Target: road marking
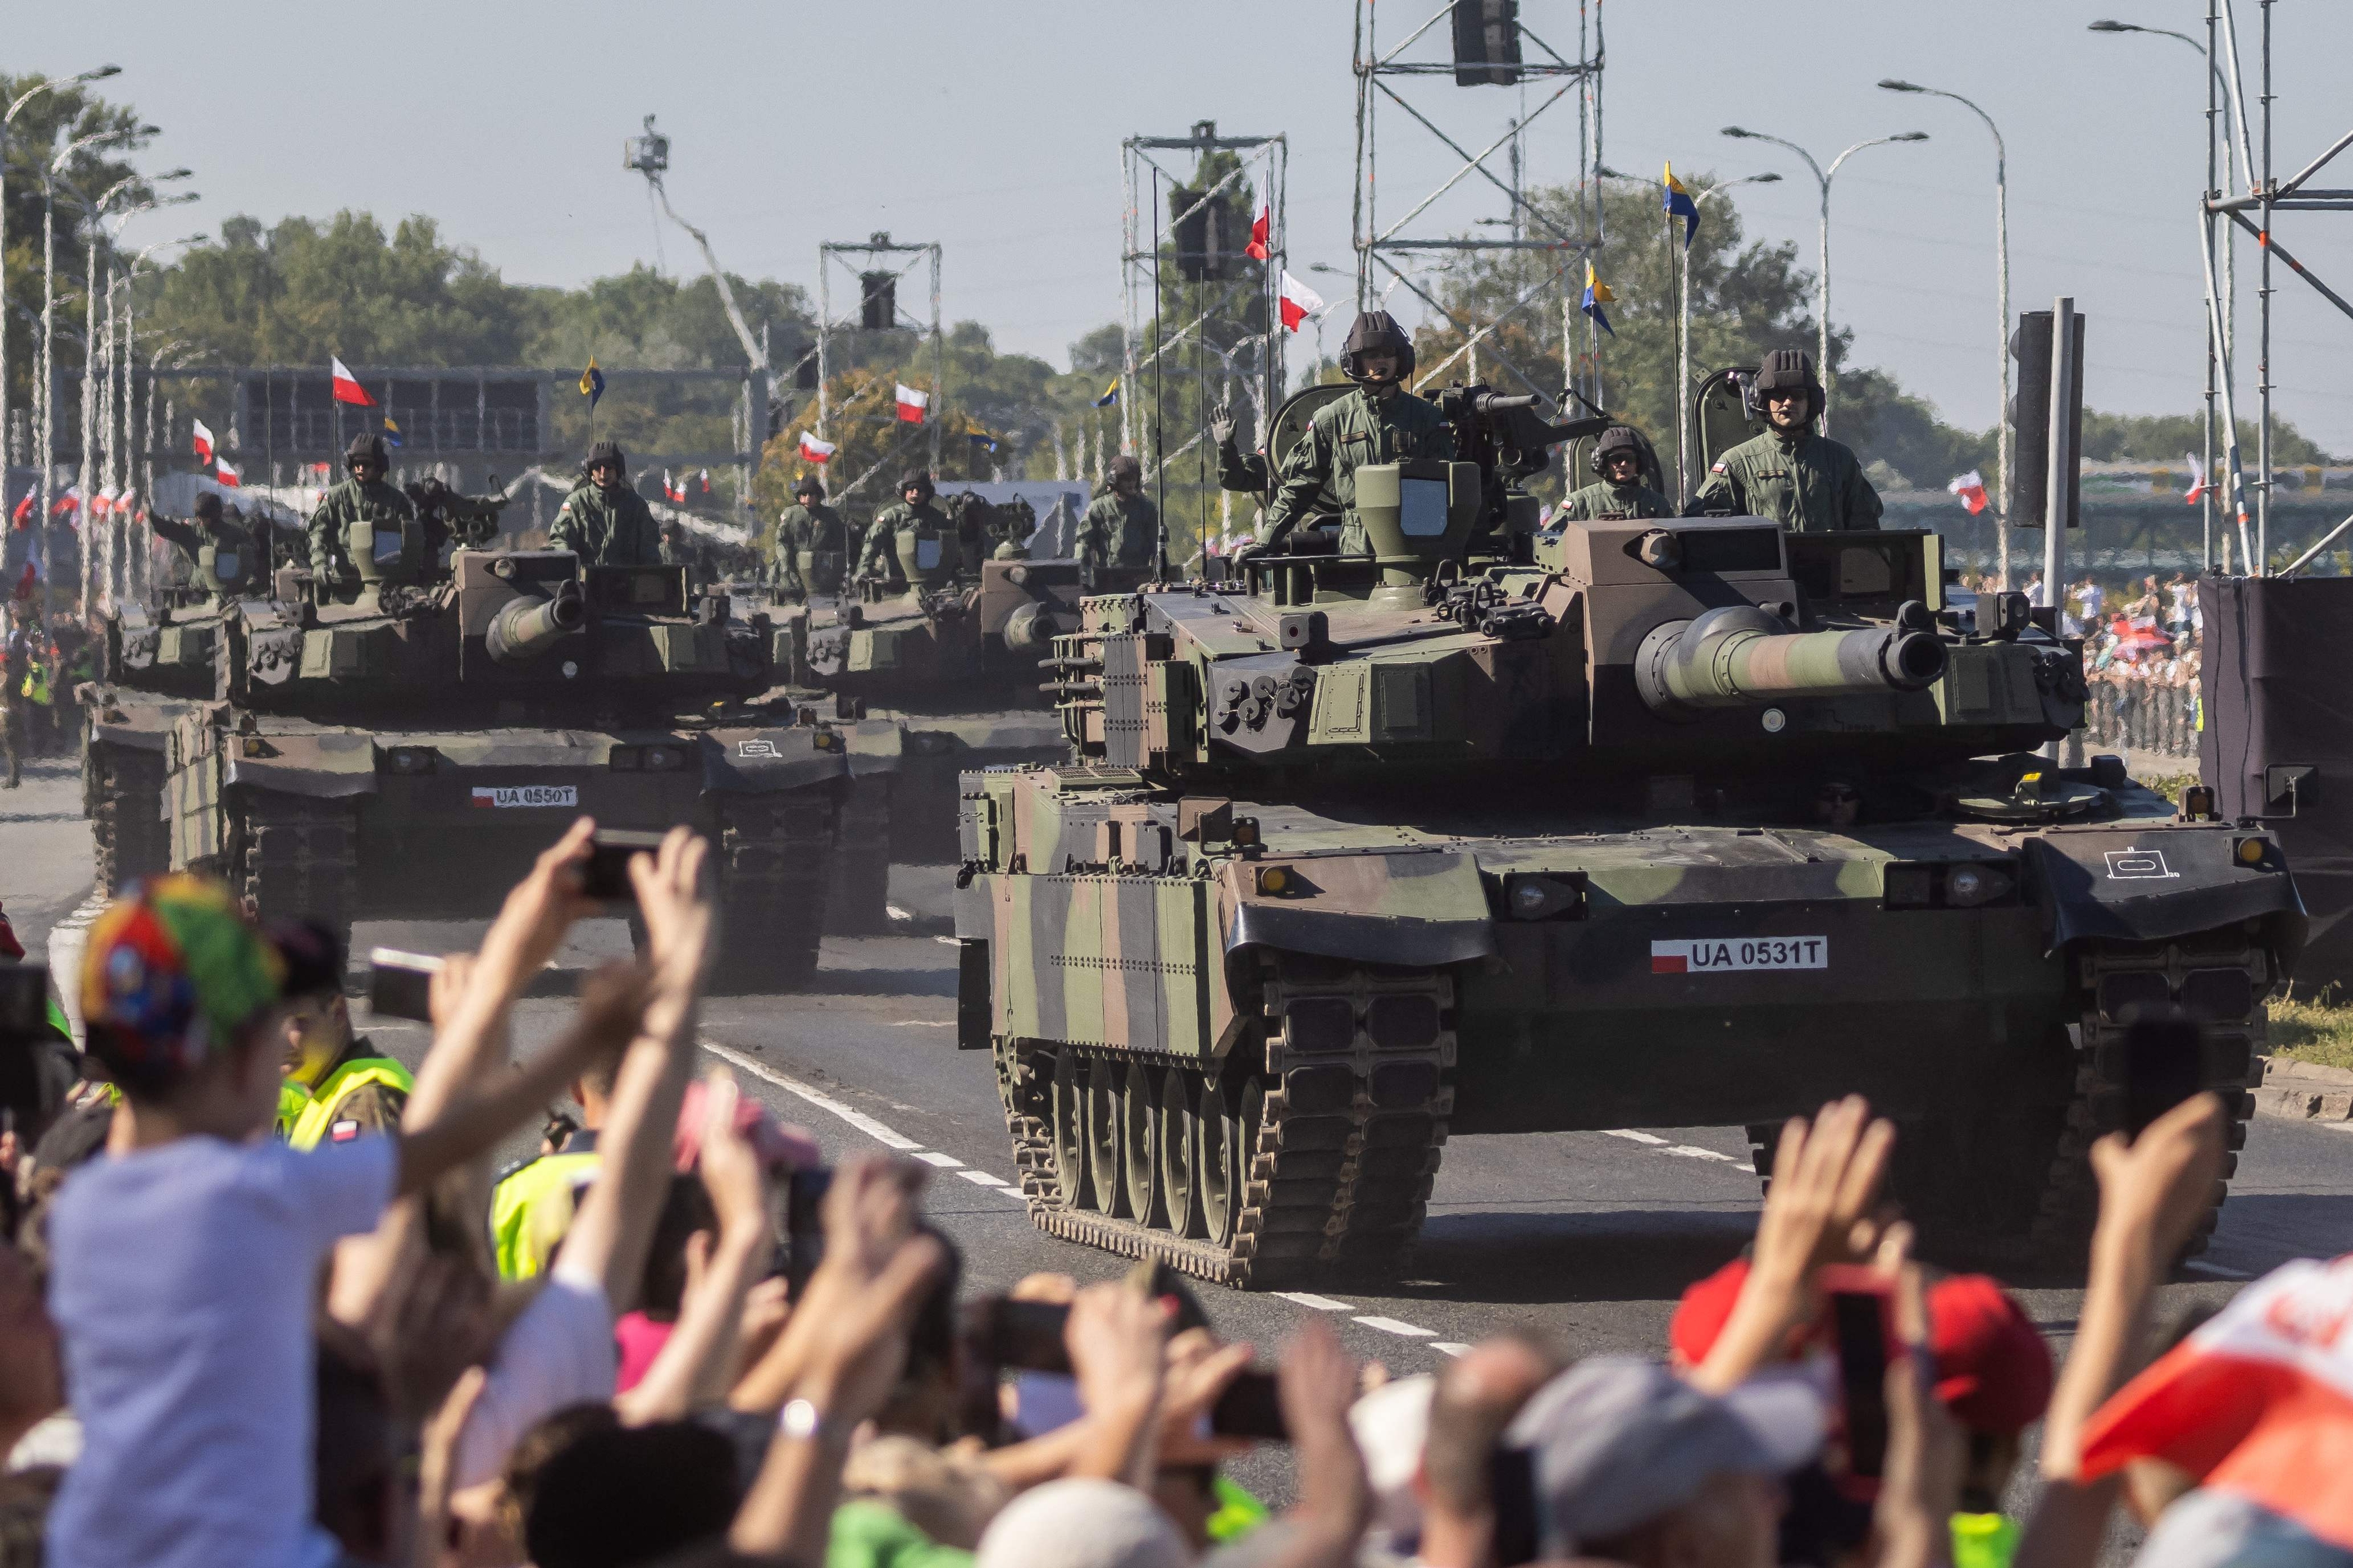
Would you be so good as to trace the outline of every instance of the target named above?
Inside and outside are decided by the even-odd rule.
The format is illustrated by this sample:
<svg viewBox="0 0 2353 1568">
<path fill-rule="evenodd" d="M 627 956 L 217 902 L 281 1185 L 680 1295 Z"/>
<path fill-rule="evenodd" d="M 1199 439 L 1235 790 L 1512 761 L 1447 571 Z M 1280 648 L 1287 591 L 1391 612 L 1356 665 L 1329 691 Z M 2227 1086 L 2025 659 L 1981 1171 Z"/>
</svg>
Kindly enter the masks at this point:
<svg viewBox="0 0 2353 1568">
<path fill-rule="evenodd" d="M 1606 1135 L 1648 1145 L 1667 1146 L 1669 1140 L 1646 1132 L 1629 1129 L 1607 1130 Z"/>
<path fill-rule="evenodd" d="M 1670 1145 L 1661 1152 L 1673 1157 L 1694 1158 L 1737 1163 L 1734 1157 L 1718 1152 L 1694 1145 Z"/>
<path fill-rule="evenodd" d="M 1278 1291 L 1271 1293 L 1276 1297 L 1315 1310 L 1336 1312 L 1352 1311 L 1350 1304 L 1312 1293 Z"/>
<path fill-rule="evenodd" d="M 955 1027 L 956 1023 L 953 1020 L 941 1021 L 934 1020 L 894 1020 L 890 1022 L 895 1026 L 947 1027 Z"/>
<path fill-rule="evenodd" d="M 963 1162 L 951 1155 L 938 1152 L 921 1152 L 913 1155 L 916 1159 L 944 1169 L 957 1169 L 962 1167 Z"/>
<path fill-rule="evenodd" d="M 699 1042 L 705 1050 L 831 1114 L 892 1150 L 909 1152 L 923 1148 L 921 1143 L 900 1133 L 877 1120 L 810 1086 L 775 1070 L 735 1049 L 705 1038 Z"/>
<path fill-rule="evenodd" d="M 2254 1278 L 2251 1274 L 2202 1260 L 2189 1260 L 2183 1265 L 2184 1269 L 2197 1272 L 2227 1280 L 2242 1281 Z"/>
<path fill-rule="evenodd" d="M 956 1170 L 956 1174 L 962 1178 L 977 1184 L 992 1188 L 1006 1189 L 1009 1187 L 1009 1184 L 989 1173 L 965 1168 Z"/>
<path fill-rule="evenodd" d="M 931 940 L 937 943 L 951 946 L 960 946 L 960 939 L 948 935 L 934 935 Z"/>
<path fill-rule="evenodd" d="M 1358 1323 L 1391 1334 L 1410 1338 L 1434 1338 L 1435 1331 L 1384 1316 L 1357 1316 L 1353 1320 Z"/>
<path fill-rule="evenodd" d="M 916 918 L 912 912 L 897 905 L 886 903 L 886 915 L 892 921 L 911 922 Z"/>
<path fill-rule="evenodd" d="M 1472 1347 L 1466 1343 L 1449 1342 L 1434 1342 L 1430 1348 L 1451 1357 L 1458 1357 L 1468 1352 Z"/>
</svg>

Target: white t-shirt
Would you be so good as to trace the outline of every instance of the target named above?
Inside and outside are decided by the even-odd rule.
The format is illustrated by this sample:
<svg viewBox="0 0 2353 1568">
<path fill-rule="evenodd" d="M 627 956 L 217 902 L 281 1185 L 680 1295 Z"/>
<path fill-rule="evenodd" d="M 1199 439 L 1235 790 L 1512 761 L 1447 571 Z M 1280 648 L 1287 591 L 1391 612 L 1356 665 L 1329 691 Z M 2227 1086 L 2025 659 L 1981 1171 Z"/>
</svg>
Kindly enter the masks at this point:
<svg viewBox="0 0 2353 1568">
<path fill-rule="evenodd" d="M 50 1309 L 63 1334 L 68 1390 L 85 1433 L 82 1456 L 68 1473 L 49 1517 L 47 1561 L 55 1568 L 310 1568 L 333 1561 L 335 1543 L 313 1523 L 314 1351 L 312 1312 L 321 1262 L 338 1238 L 371 1229 L 396 1192 L 396 1144 L 378 1136 L 301 1152 L 275 1142 L 239 1146 L 209 1137 L 188 1137 L 149 1151 L 89 1163 L 68 1180 L 53 1210 Z"/>
<path fill-rule="evenodd" d="M 544 1285 L 501 1337 L 487 1369 L 486 1382 L 459 1441 L 454 1484 L 459 1490 L 499 1477 L 513 1447 L 533 1425 L 561 1408 L 584 1402 L 605 1403 L 615 1397 L 618 1356 L 610 1306 L 600 1278 L 589 1270 L 567 1268 L 560 1255 Z"/>
</svg>

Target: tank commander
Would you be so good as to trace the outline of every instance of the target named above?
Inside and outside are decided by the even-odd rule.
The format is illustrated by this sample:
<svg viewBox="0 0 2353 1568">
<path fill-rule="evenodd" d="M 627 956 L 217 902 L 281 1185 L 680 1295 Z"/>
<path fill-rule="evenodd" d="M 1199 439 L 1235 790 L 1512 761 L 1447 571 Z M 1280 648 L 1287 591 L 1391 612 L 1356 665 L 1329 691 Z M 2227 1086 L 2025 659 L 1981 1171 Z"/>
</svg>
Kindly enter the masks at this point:
<svg viewBox="0 0 2353 1568">
<path fill-rule="evenodd" d="M 900 532 L 929 530 L 938 533 L 952 533 L 955 525 L 934 502 L 934 484 L 929 471 L 913 470 L 904 476 L 898 486 L 901 500 L 878 513 L 865 534 L 856 576 L 903 586 L 904 577 L 896 546 Z"/>
<path fill-rule="evenodd" d="M 1403 389 L 1416 364 L 1410 340 L 1386 310 L 1361 311 L 1347 336 L 1340 366 L 1356 389 L 1316 411 L 1305 433 L 1286 456 L 1260 542 L 1267 548 L 1276 548 L 1308 514 L 1339 513 L 1345 518 L 1338 544 L 1342 554 L 1369 554 L 1369 540 L 1353 514 L 1356 469 L 1360 466 L 1425 458 L 1451 459 L 1455 452 L 1452 430 L 1435 405 Z"/>
<path fill-rule="evenodd" d="M 1799 350 L 1783 349 L 1767 353 L 1752 386 L 1756 400 L 1764 412 L 1770 428 L 1721 454 L 1691 503 L 1693 515 L 1725 511 L 1769 519 L 1794 531 L 1816 532 L 1877 529 L 1883 507 L 1851 447 L 1812 432 L 1826 403 L 1810 358 Z"/>
<path fill-rule="evenodd" d="M 592 445 L 582 466 L 582 478 L 564 500 L 549 530 L 551 548 L 574 551 L 584 565 L 663 565 L 661 534 L 645 500 L 628 485 L 625 455 L 615 442 L 601 439 Z"/>
<path fill-rule="evenodd" d="M 219 494 L 207 491 L 197 498 L 190 519 L 185 521 L 153 514 L 149 520 L 155 533 L 172 543 L 186 558 L 192 581 L 216 595 L 238 593 L 265 575 L 269 569 L 250 531 L 226 517 Z"/>
<path fill-rule="evenodd" d="M 1109 566 L 1130 571 L 1150 571 L 1157 559 L 1159 519 L 1156 507 L 1143 495 L 1143 473 L 1139 458 L 1130 453 L 1113 458 L 1107 474 L 1108 489 L 1092 501 L 1080 522 L 1076 535 L 1077 553 L 1090 580 Z"/>
<path fill-rule="evenodd" d="M 795 503 L 781 513 L 775 542 L 771 577 L 783 593 L 804 599 L 815 595 L 836 595 L 840 591 L 849 552 L 849 531 L 838 511 L 825 504 L 825 487 L 816 475 L 807 475 L 794 484 Z"/>
<path fill-rule="evenodd" d="M 364 434 L 352 438 L 345 454 L 346 479 L 327 490 L 307 524 L 310 562 L 316 581 L 325 589 L 355 589 L 363 579 L 352 553 L 353 527 L 363 522 L 372 524 L 380 535 L 389 531 L 405 539 L 416 527 L 415 507 L 407 496 L 387 480 L 388 460 L 381 437 Z M 379 574 L 391 581 L 404 580 L 409 551 L 406 544 L 389 552 L 387 539 L 378 539 L 375 546 Z"/>
<path fill-rule="evenodd" d="M 1630 427 L 1615 425 L 1601 433 L 1588 462 L 1597 480 L 1567 496 L 1556 516 L 1557 520 L 1647 519 L 1674 516 L 1674 505 L 1664 496 L 1641 483 L 1641 440 Z"/>
</svg>

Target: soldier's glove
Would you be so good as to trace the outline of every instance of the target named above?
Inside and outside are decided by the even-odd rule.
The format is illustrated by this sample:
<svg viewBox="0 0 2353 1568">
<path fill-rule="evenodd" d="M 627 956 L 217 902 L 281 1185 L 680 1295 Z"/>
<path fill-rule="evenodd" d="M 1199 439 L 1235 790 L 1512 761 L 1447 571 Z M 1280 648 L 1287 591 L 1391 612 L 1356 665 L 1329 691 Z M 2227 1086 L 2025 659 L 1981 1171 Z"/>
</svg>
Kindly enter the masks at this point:
<svg viewBox="0 0 2353 1568">
<path fill-rule="evenodd" d="M 1221 448 L 1233 441 L 1237 428 L 1237 421 L 1229 402 L 1220 402 L 1211 413 L 1208 429 L 1213 439 Z"/>
</svg>

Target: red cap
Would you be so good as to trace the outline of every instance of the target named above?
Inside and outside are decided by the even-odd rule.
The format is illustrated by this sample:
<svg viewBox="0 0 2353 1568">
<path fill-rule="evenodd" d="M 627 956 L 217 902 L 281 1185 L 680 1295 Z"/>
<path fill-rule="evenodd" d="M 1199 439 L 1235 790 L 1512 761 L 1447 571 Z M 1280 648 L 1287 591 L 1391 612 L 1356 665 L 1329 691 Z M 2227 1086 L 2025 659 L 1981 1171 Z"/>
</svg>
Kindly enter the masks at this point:
<svg viewBox="0 0 2353 1568">
<path fill-rule="evenodd" d="M 22 962 L 26 955 L 26 951 L 14 931 L 13 923 L 5 912 L 0 912 L 0 955 L 13 961 Z"/>
<path fill-rule="evenodd" d="M 1938 1369 L 1937 1394 L 1957 1421 L 1971 1432 L 1997 1434 L 2017 1433 L 2042 1417 L 2050 1401 L 2054 1377 L 2052 1360 L 2045 1341 L 2000 1282 L 1986 1275 L 1961 1275 L 1939 1280 L 1928 1292 L 1932 1347 Z"/>
<path fill-rule="evenodd" d="M 1704 1363 L 1728 1321 L 1749 1271 L 1748 1261 L 1741 1257 L 1686 1289 L 1670 1321 L 1669 1339 L 1672 1348 L 1684 1363 L 1694 1367 Z"/>
</svg>

